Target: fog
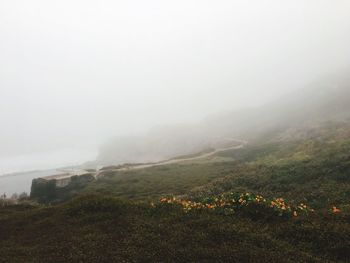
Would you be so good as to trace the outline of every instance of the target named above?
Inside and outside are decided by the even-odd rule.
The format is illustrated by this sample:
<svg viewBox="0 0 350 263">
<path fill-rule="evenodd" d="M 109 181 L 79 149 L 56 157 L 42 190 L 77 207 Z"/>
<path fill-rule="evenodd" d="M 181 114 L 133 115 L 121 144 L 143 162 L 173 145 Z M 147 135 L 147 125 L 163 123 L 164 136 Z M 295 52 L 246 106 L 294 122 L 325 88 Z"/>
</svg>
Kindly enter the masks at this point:
<svg viewBox="0 0 350 263">
<path fill-rule="evenodd" d="M 142 134 L 156 126 L 196 122 L 218 112 L 259 106 L 290 92 L 304 87 L 320 78 L 349 67 L 350 55 L 350 2 L 346 0 L 306 0 L 196 1 L 192 0 L 166 1 L 88 1 L 76 0 L 46 1 L 42 0 L 22 1 L 0 1 L 0 173 L 31 169 L 45 169 L 87 161 L 96 157 L 99 146 L 112 137 L 133 134 Z"/>
</svg>

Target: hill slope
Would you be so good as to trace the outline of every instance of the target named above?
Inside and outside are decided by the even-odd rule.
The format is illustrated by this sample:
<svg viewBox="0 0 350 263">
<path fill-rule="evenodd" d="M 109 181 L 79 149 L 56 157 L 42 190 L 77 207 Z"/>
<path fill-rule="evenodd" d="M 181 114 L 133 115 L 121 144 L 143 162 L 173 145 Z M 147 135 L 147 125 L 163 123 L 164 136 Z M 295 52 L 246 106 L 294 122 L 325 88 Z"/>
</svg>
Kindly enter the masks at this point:
<svg viewBox="0 0 350 263">
<path fill-rule="evenodd" d="M 0 209 L 0 251 L 1 255 L 0 262 L 327 262 L 345 262 L 350 259 L 349 249 L 350 215 L 329 216 L 320 214 L 306 219 L 299 219 L 259 218 L 252 220 L 250 215 L 244 212 L 229 216 L 210 211 L 195 211 L 188 213 L 173 205 L 160 205 L 153 208 L 148 205 L 123 202 L 113 198 L 89 195 L 81 197 L 59 206 L 42 208 L 18 206 Z"/>
<path fill-rule="evenodd" d="M 303 127 L 301 132 L 294 131 L 295 138 L 290 133 L 288 138 L 270 140 L 248 144 L 244 148 L 221 152 L 207 158 L 135 170 L 104 171 L 99 179 L 95 181 L 77 182 L 62 188 L 57 188 L 49 193 L 43 191 L 41 200 L 45 200 L 50 202 L 66 200 L 77 194 L 98 192 L 124 198 L 140 200 L 146 199 L 151 200 L 158 199 L 165 195 L 185 195 L 190 197 L 207 196 L 214 194 L 220 194 L 228 191 L 261 193 L 269 197 L 281 196 L 298 201 L 306 201 L 316 207 L 329 207 L 333 204 L 346 204 L 350 202 L 350 161 L 349 157 L 350 147 L 350 124 L 345 122 L 332 122 L 306 131 Z"/>
<path fill-rule="evenodd" d="M 249 139 L 249 143 L 242 148 L 223 151 L 201 158 L 142 169 L 104 170 L 97 181 L 90 178 L 75 178 L 68 186 L 57 188 L 52 184 L 43 192 L 36 192 L 37 203 L 33 205 L 0 206 L 0 262 L 253 262 L 350 262 L 350 124 L 347 86 L 339 86 L 336 91 L 326 88 L 318 93 L 314 91 L 301 95 L 304 100 L 295 96 L 282 108 L 282 102 L 247 114 L 238 130 L 235 121 L 229 122 L 229 116 L 218 122 L 226 124 L 209 131 L 212 136 L 226 128 L 224 136 L 243 136 Z M 315 97 L 315 103 L 308 103 L 311 95 Z"/>
<path fill-rule="evenodd" d="M 61 202 L 57 204 L 29 206 L 0 206 L 0 262 L 202 262 L 350 262 L 350 238 L 350 158 L 350 125 L 346 122 L 333 122 L 299 133 L 286 139 L 252 143 L 243 148 L 218 153 L 205 159 L 138 170 L 122 171 L 105 171 L 103 177 L 96 181 L 78 181 L 65 187 L 56 189 L 42 199 L 48 202 Z M 226 203 L 227 208 L 214 207 L 211 203 L 224 194 L 241 194 L 246 192 L 262 195 L 269 201 L 262 203 L 254 201 L 257 195 L 247 194 L 247 203 L 239 206 Z M 297 216 L 282 207 L 276 210 L 272 202 L 277 202 L 277 196 L 294 206 L 300 206 Z M 189 201 L 207 205 L 198 209 L 183 209 Z M 180 203 L 158 202 L 165 196 L 172 199 L 174 195 Z M 303 208 L 300 203 L 306 204 L 316 211 L 308 210 L 302 213 Z"/>
<path fill-rule="evenodd" d="M 214 147 L 226 138 L 244 139 L 251 141 L 265 136 L 273 137 L 293 127 L 310 127 L 326 121 L 341 121 L 350 119 L 350 82 L 349 77 L 333 77 L 300 90 L 261 107 L 220 114 L 210 117 L 197 124 L 172 127 L 155 128 L 145 135 L 138 137 L 116 138 L 108 142 L 101 148 L 97 163 L 104 165 L 141 162 L 152 162 L 172 158 L 178 155 L 189 154 L 201 151 L 207 148 Z"/>
</svg>

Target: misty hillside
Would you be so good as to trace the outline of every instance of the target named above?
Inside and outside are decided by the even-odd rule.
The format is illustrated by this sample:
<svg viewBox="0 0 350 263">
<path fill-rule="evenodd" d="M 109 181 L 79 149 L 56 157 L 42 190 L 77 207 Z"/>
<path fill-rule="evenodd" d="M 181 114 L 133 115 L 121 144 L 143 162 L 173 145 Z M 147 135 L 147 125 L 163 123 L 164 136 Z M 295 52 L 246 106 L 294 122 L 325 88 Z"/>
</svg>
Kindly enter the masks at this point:
<svg viewBox="0 0 350 263">
<path fill-rule="evenodd" d="M 241 139 L 251 141 L 268 136 L 273 139 L 290 137 L 289 129 L 293 129 L 294 136 L 301 134 L 303 130 L 307 130 L 324 122 L 347 120 L 350 116 L 350 79 L 343 77 L 339 77 L 321 81 L 307 88 L 297 91 L 261 107 L 219 114 L 207 118 L 198 124 L 155 128 L 144 136 L 116 138 L 107 142 L 100 150 L 97 163 L 103 165 L 141 162 L 153 162 L 171 158 L 179 155 L 199 152 L 208 148 L 215 147 L 232 139 Z"/>
<path fill-rule="evenodd" d="M 73 1 L 17 0 L 0 2 L 0 263 L 281 263 L 350 263 L 350 0 L 293 0 L 209 1 L 187 0 Z"/>
<path fill-rule="evenodd" d="M 0 251 L 5 263 L 15 259 L 15 263 L 29 257 L 35 262 L 50 262 L 51 257 L 56 262 L 257 262 L 349 262 L 350 256 L 350 157 L 350 122 L 327 122 L 309 131 L 307 136 L 296 136 L 293 140 L 261 141 L 248 144 L 241 148 L 223 151 L 207 158 L 139 169 L 114 170 L 114 168 L 103 170 L 97 181 L 87 176 L 76 177 L 65 187 L 54 187 L 52 181 L 32 188 L 31 199 L 20 205 L 0 208 Z"/>
<path fill-rule="evenodd" d="M 136 137 L 126 137 L 116 138 L 108 142 L 101 148 L 99 157 L 98 158 L 98 163 L 103 164 L 141 163 L 144 162 L 153 162 L 171 158 L 179 155 L 193 153 L 210 146 L 210 141 L 206 138 L 198 133 L 197 127 L 189 125 L 182 125 L 184 126 L 154 129 L 144 136 Z"/>
</svg>

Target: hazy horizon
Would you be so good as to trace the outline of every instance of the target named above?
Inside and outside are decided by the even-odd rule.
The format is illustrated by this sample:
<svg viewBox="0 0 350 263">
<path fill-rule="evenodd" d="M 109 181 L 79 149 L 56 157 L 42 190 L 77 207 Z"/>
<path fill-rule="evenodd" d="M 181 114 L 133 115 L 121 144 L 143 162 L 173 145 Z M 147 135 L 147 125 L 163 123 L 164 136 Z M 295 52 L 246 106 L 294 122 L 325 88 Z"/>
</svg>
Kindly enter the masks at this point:
<svg viewBox="0 0 350 263">
<path fill-rule="evenodd" d="M 350 0 L 173 0 L 64 0 L 58 1 L 36 0 L 5 0 L 0 3 L 0 262 L 282 262 L 350 262 Z"/>
<path fill-rule="evenodd" d="M 348 68 L 350 59 L 350 18 L 347 13 L 350 8 L 350 1 L 295 1 L 281 2 L 276 0 L 258 1 L 186 1 L 168 2 L 152 0 L 146 3 L 142 1 L 69 1 L 51 2 L 36 0 L 32 1 L 3 1 L 0 5 L 0 147 L 0 171 L 10 171 L 14 161 L 26 156 L 54 156 L 51 165 L 83 162 L 96 154 L 98 147 L 111 137 L 144 133 L 156 126 L 198 122 L 209 115 L 220 112 L 261 105 L 295 90 L 300 89 L 321 78 Z M 40 169 L 46 167 L 40 160 L 29 160 L 22 161 L 30 167 Z M 60 154 L 64 151 L 86 154 Z"/>
</svg>

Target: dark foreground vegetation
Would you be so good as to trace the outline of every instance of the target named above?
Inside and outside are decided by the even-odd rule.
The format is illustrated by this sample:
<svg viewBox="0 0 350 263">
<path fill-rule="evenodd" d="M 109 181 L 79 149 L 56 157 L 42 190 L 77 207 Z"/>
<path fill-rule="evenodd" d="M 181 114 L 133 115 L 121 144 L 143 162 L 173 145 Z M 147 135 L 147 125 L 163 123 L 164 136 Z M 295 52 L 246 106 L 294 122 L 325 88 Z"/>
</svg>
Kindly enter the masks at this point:
<svg viewBox="0 0 350 263">
<path fill-rule="evenodd" d="M 126 202 L 111 197 L 95 195 L 79 197 L 66 203 L 52 207 L 33 207 L 17 206 L 1 209 L 0 220 L 0 249 L 2 262 L 327 262 L 346 262 L 350 256 L 349 222 L 350 218 L 348 214 L 315 214 L 305 218 L 283 218 L 261 211 L 257 211 L 252 207 L 231 215 L 225 215 L 213 210 L 202 209 L 186 212 L 179 206 L 171 204 L 158 204 L 153 207 L 149 205 Z M 252 217 L 252 212 L 258 216 Z"/>
<path fill-rule="evenodd" d="M 137 170 L 115 172 L 107 169 L 99 180 L 92 180 L 88 177 L 76 178 L 67 187 L 57 188 L 50 183 L 47 188 L 41 185 L 32 196 L 32 204 L 0 207 L 0 262 L 7 262 L 350 262 L 350 129 L 347 123 L 330 123 L 301 135 L 294 131 L 292 139 L 281 139 L 256 141 L 239 150 L 222 152 L 207 159 Z"/>
</svg>

